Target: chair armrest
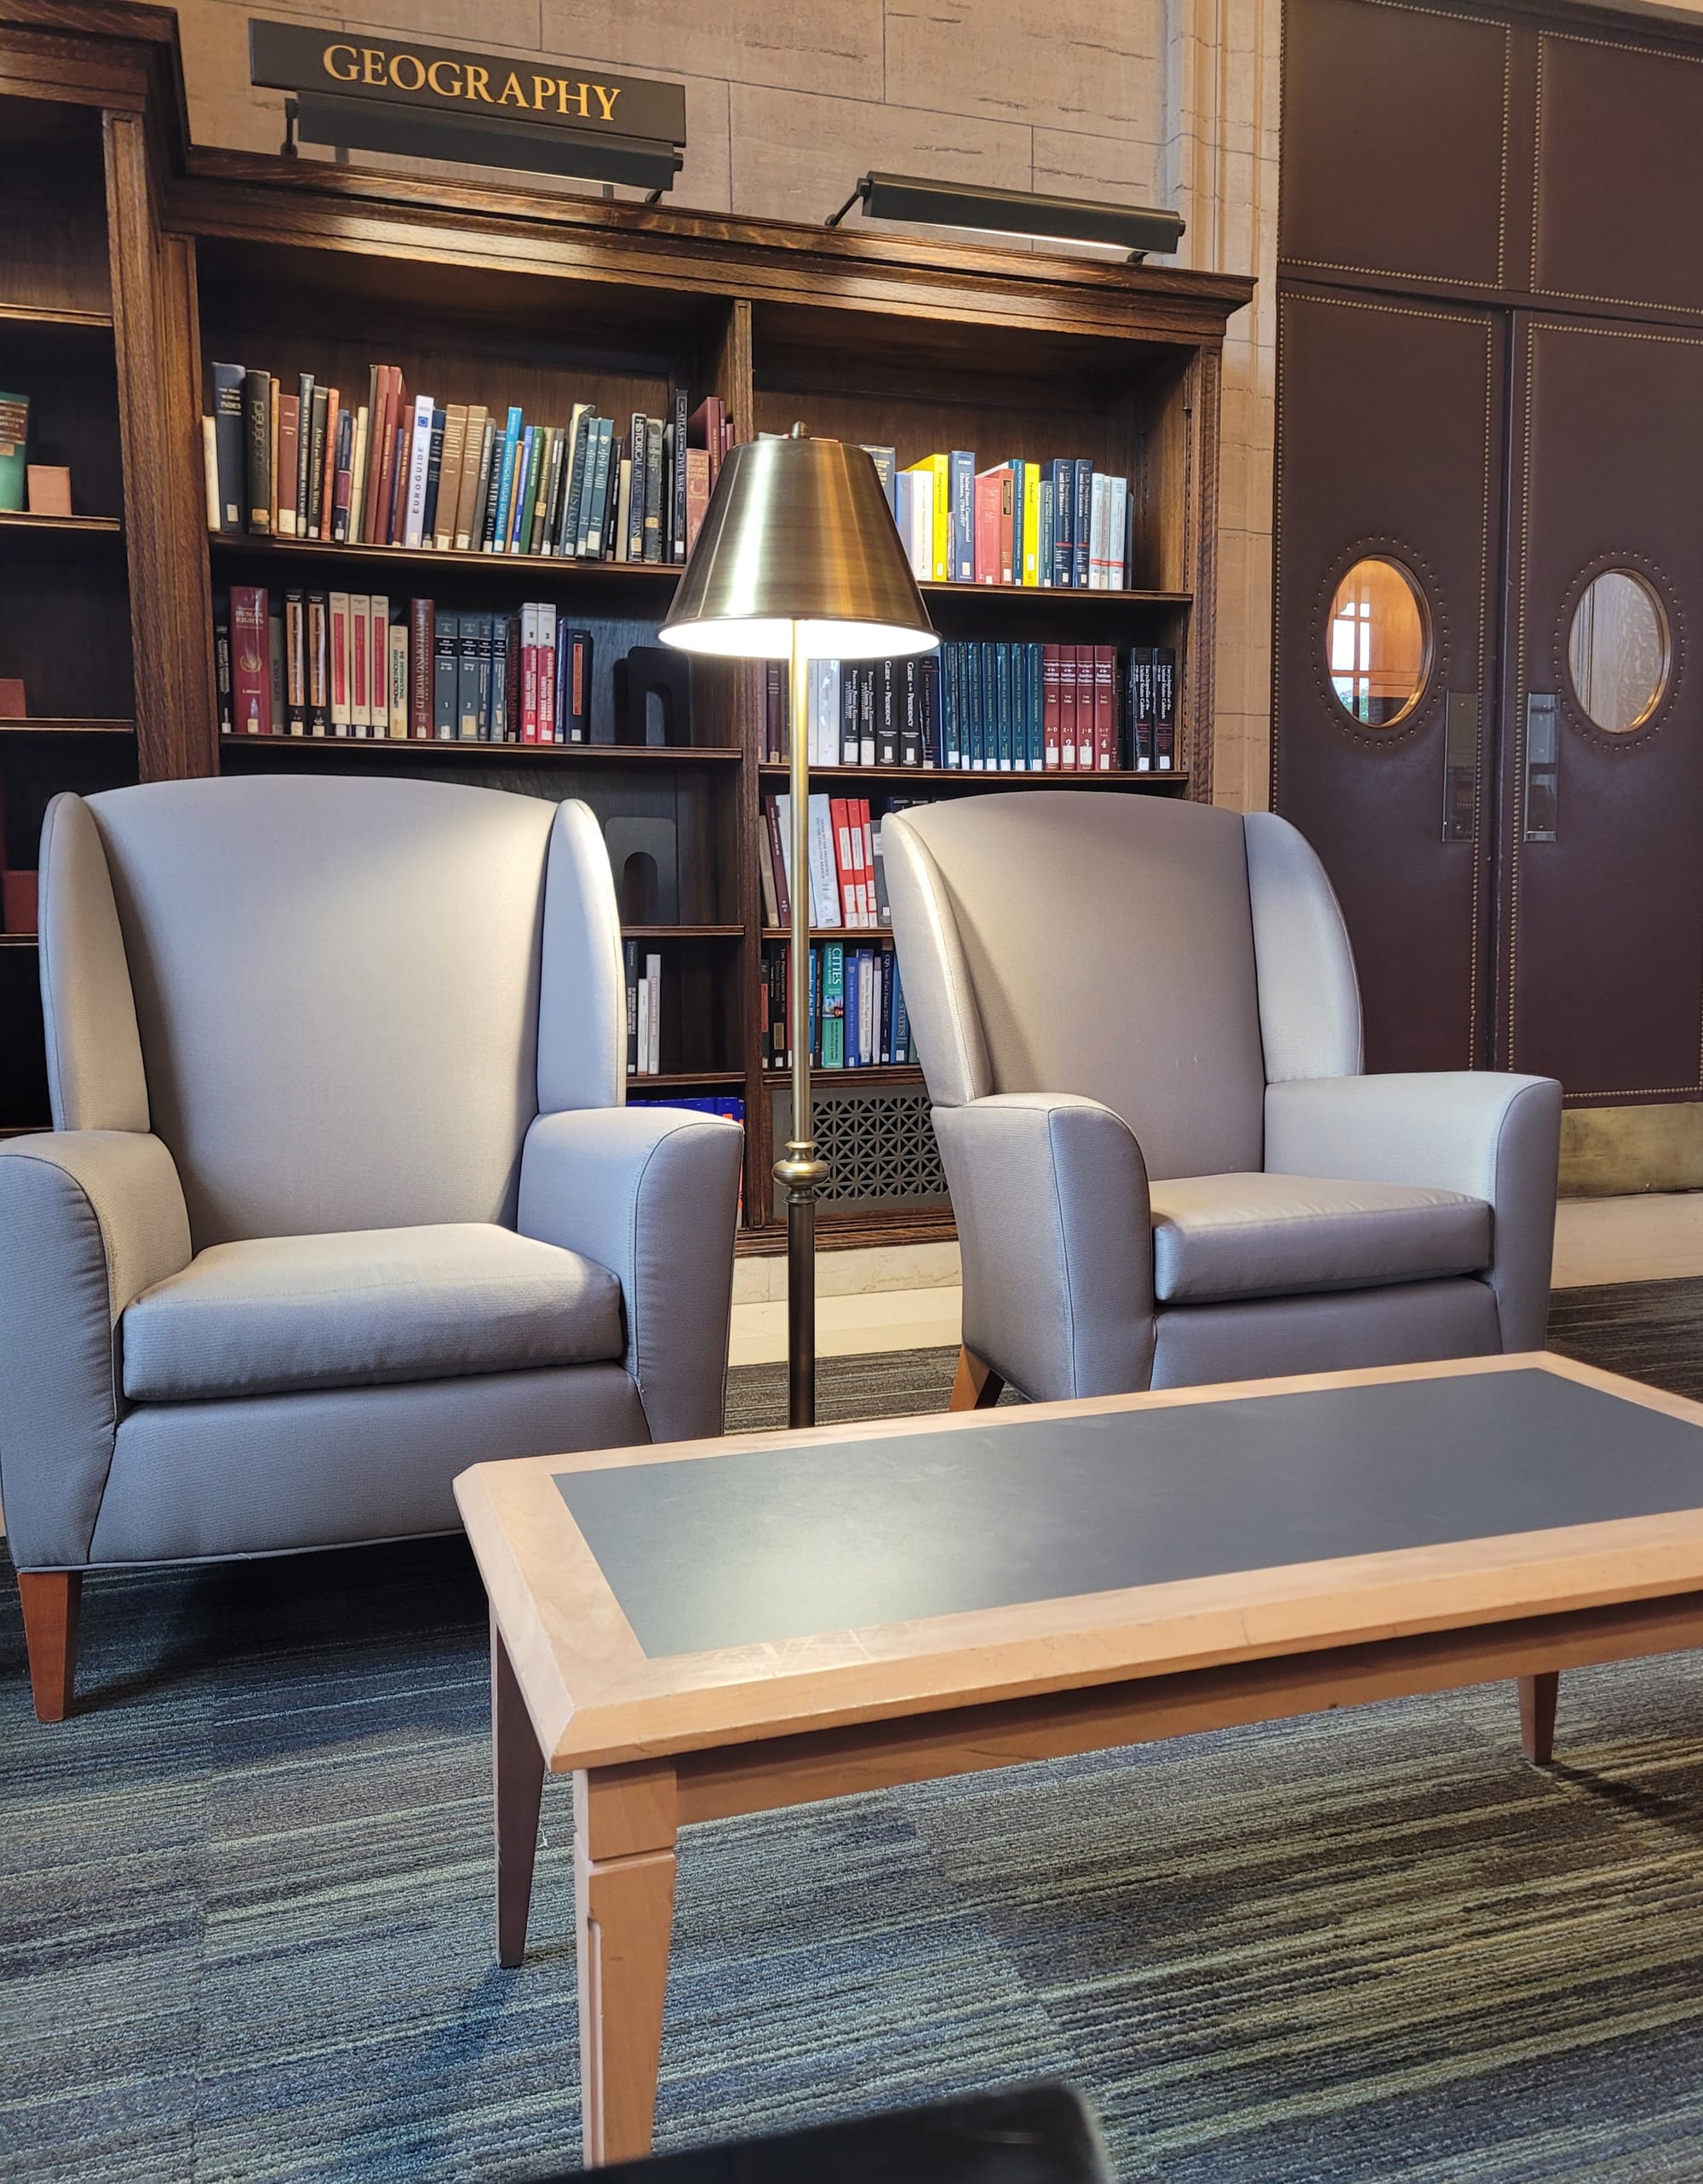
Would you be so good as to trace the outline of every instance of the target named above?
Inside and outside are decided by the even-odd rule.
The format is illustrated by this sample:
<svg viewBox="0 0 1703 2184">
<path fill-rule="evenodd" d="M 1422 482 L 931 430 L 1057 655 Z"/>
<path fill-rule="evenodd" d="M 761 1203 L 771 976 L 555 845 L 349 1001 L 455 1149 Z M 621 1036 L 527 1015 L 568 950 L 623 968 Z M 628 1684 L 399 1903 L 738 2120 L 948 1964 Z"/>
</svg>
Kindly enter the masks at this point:
<svg viewBox="0 0 1703 2184">
<path fill-rule="evenodd" d="M 1536 1350 L 1544 1347 L 1552 1258 L 1560 1137 L 1561 1086 L 1551 1079 L 1486 1071 L 1398 1074 L 1299 1081 L 1268 1087 L 1265 1109 L 1267 1172 L 1421 1185 L 1454 1190 L 1484 1201 L 1492 1207 L 1492 1263 L 1487 1277 L 1496 1295 L 1505 1350 Z"/>
<path fill-rule="evenodd" d="M 1121 1118 L 1100 1103 L 1075 1095 L 1029 1093 L 989 1096 L 932 1112 L 959 1233 L 964 1283 L 964 1342 L 1004 1379 L 1035 1401 L 1140 1390 L 1150 1384 L 1154 1344 L 1152 1249 L 1147 1174 L 1138 1141 Z"/>
<path fill-rule="evenodd" d="M 626 1366 L 636 1382 L 653 1439 L 659 1442 L 719 1435 L 722 1430 L 734 1242 L 744 1133 L 731 1121 L 685 1109 L 636 1107 L 572 1110 L 537 1116 L 525 1139 L 519 1191 L 518 1228 L 525 1235 L 578 1253 L 615 1272 L 622 1285 L 627 1333 Z"/>
<path fill-rule="evenodd" d="M 41 1133 L 0 1144 L 0 1489 L 14 1559 L 21 1568 L 64 1568 L 86 1562 L 123 1404 L 117 1331 L 123 1311 L 142 1291 L 186 1266 L 192 1253 L 184 1196 L 172 1156 L 161 1139 L 144 1132 L 91 1131 Z"/>
</svg>

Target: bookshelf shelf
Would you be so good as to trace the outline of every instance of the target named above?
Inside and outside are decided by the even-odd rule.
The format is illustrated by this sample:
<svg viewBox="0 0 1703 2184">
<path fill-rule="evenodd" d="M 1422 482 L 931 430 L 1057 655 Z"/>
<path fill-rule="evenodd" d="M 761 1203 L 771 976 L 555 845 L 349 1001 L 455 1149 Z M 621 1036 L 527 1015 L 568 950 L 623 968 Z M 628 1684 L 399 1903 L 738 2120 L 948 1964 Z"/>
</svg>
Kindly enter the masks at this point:
<svg viewBox="0 0 1703 2184">
<path fill-rule="evenodd" d="M 83 333 L 110 337 L 114 330 L 112 313 L 68 307 L 63 308 L 35 304 L 0 301 L 0 327 L 26 327 L 46 329 L 65 333 Z"/>
<path fill-rule="evenodd" d="M 646 1075 L 629 1071 L 628 1077 L 629 1095 L 660 1089 L 715 1089 L 743 1090 L 746 1074 L 741 1070 L 707 1070 L 697 1072 L 674 1071 Z"/>
<path fill-rule="evenodd" d="M 681 570 L 674 565 L 576 560 L 564 557 L 458 551 L 209 532 L 209 547 L 215 557 L 272 559 L 354 565 L 374 563 L 416 570 L 475 570 L 485 576 L 522 573 L 570 585 L 582 584 L 613 588 L 627 585 L 642 587 L 649 595 L 672 593 Z"/>
<path fill-rule="evenodd" d="M 278 736 L 254 736 L 226 731 L 218 737 L 220 747 L 282 760 L 308 754 L 331 754 L 340 760 L 445 758 L 463 760 L 519 761 L 597 767 L 740 766 L 743 751 L 733 746 L 662 746 L 601 743 L 577 744 L 516 744 L 455 740 Z"/>
<path fill-rule="evenodd" d="M 123 523 L 116 517 L 87 515 L 53 516 L 20 512 L 0 512 L 0 544 L 20 548 L 27 536 L 37 542 L 46 537 L 66 542 L 86 540 L 117 543 L 122 539 Z"/>
<path fill-rule="evenodd" d="M 32 933 L 20 933 L 0 932 L 0 949 L 35 949 L 38 943 L 38 935 Z"/>
<path fill-rule="evenodd" d="M 823 1069 L 818 1063 L 811 1069 L 814 1084 L 838 1088 L 852 1083 L 885 1087 L 919 1086 L 924 1082 L 922 1069 L 915 1065 L 881 1065 Z M 788 1071 L 765 1069 L 762 1073 L 764 1085 L 770 1089 L 787 1089 L 791 1085 Z"/>
<path fill-rule="evenodd" d="M 29 716 L 14 719 L 0 719 L 0 734 L 38 736 L 44 735 L 76 735 L 110 737 L 133 737 L 136 731 L 134 719 L 124 718 L 89 718 Z"/>
<path fill-rule="evenodd" d="M 1144 606 L 1184 609 L 1193 604 L 1193 593 L 1186 591 L 1167 591 L 1125 588 L 1115 589 L 1078 589 L 1072 588 L 963 583 L 926 580 L 918 585 L 925 597 L 950 600 L 968 599 L 1074 607 L 1113 607 Z"/>
<path fill-rule="evenodd" d="M 745 938 L 745 927 L 736 924 L 622 924 L 623 937 L 632 939 L 702 939 L 737 941 Z"/>
<path fill-rule="evenodd" d="M 1038 788 L 1128 788 L 1147 791 L 1188 790 L 1190 775 L 1175 771 L 1137 772 L 1123 770 L 1091 773 L 1058 771 L 1021 773 L 937 768 L 830 765 L 810 768 L 811 779 L 822 782 L 874 782 L 935 788 L 947 787 L 1009 790 Z M 784 763 L 763 761 L 758 770 L 764 777 L 788 778 L 789 770 Z"/>
<path fill-rule="evenodd" d="M 844 942 L 858 945 L 892 944 L 892 934 L 891 927 L 811 926 L 811 941 Z M 783 943 L 791 940 L 790 928 L 783 926 L 765 926 L 761 932 L 764 942 Z"/>
</svg>

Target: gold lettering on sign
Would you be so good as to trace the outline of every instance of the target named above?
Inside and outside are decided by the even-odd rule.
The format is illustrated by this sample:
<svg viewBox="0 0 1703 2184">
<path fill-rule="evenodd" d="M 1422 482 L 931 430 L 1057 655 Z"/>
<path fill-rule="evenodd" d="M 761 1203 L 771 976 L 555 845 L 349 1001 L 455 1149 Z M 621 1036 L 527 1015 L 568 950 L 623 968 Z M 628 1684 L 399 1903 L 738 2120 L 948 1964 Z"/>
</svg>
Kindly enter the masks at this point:
<svg viewBox="0 0 1703 2184">
<path fill-rule="evenodd" d="M 386 56 L 381 49 L 373 48 L 362 49 L 363 81 L 369 85 L 381 85 L 386 79 Z"/>
<path fill-rule="evenodd" d="M 533 89 L 532 106 L 535 110 L 542 111 L 545 106 L 548 95 L 556 89 L 556 79 L 550 77 L 535 75 L 531 79 Z"/>
<path fill-rule="evenodd" d="M 392 57 L 389 67 L 389 80 L 396 87 L 407 92 L 417 92 L 427 82 L 427 71 L 417 56 L 405 53 Z M 414 71 L 412 80 L 404 80 L 400 72 L 405 65 Z"/>
<path fill-rule="evenodd" d="M 487 103 L 493 103 L 488 89 L 488 71 L 470 62 L 467 65 L 466 76 L 467 87 L 464 95 L 470 99 L 476 96 Z"/>
<path fill-rule="evenodd" d="M 512 103 L 525 107 L 527 102 L 516 75 L 512 70 L 507 78 L 504 87 L 496 101 L 497 104 Z"/>
<path fill-rule="evenodd" d="M 352 82 L 357 79 L 358 70 L 356 50 L 353 45 L 334 43 L 327 46 L 322 56 L 322 63 L 328 75 L 339 81 Z M 346 69 L 338 66 L 333 56 L 347 54 L 349 65 Z"/>
<path fill-rule="evenodd" d="M 600 84 L 592 87 L 602 107 L 602 118 L 606 121 L 612 121 L 615 101 L 620 95 L 620 86 L 612 91 L 607 91 Z"/>
<path fill-rule="evenodd" d="M 433 61 L 425 73 L 431 89 L 439 96 L 453 98 L 463 95 L 459 63 L 439 59 Z M 444 71 L 454 72 L 454 80 L 447 84 L 439 80 L 439 72 Z M 475 72 L 470 66 L 467 72 L 469 77 Z M 471 95 L 470 89 L 465 95 Z"/>
</svg>

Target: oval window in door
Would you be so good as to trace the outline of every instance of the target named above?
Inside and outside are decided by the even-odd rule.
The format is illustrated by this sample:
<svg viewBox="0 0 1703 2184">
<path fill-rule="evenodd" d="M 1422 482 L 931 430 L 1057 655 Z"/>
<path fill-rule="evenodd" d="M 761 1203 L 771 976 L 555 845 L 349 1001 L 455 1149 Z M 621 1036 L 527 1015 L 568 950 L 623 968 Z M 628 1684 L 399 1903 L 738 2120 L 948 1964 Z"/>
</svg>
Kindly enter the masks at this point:
<svg viewBox="0 0 1703 2184">
<path fill-rule="evenodd" d="M 1622 567 L 1600 572 L 1588 585 L 1574 608 L 1568 635 L 1568 668 L 1580 710 L 1598 730 L 1614 734 L 1631 733 L 1649 719 L 1666 691 L 1671 668 L 1671 647 L 1666 615 L 1654 590 L 1641 576 Z"/>
<path fill-rule="evenodd" d="M 1421 696 L 1430 669 L 1431 646 L 1430 616 L 1423 594 L 1408 570 L 1395 559 L 1374 555 L 1357 559 L 1339 581 L 1330 605 L 1326 639 L 1330 686 L 1340 706 L 1357 725 L 1378 728 L 1393 726 L 1409 716 Z"/>
</svg>

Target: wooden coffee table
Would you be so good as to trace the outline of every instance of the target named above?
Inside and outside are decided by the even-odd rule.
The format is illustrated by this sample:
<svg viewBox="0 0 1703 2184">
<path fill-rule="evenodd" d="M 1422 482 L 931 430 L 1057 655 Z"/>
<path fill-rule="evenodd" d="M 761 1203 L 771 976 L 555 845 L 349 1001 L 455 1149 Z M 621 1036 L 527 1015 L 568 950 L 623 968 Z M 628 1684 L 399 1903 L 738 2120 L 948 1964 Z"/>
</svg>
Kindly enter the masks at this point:
<svg viewBox="0 0 1703 2184">
<path fill-rule="evenodd" d="M 1547 1355 L 1490 1359 L 476 1465 L 456 1486 L 491 1602 L 499 1958 L 522 1960 L 544 1771 L 572 1773 L 584 2147 L 588 2164 L 639 2156 L 651 2144 L 679 1826 L 895 1785 L 1507 1677 L 1518 1679 L 1526 1751 L 1549 1757 L 1559 1671 L 1703 1642 L 1703 1407 Z"/>
</svg>

